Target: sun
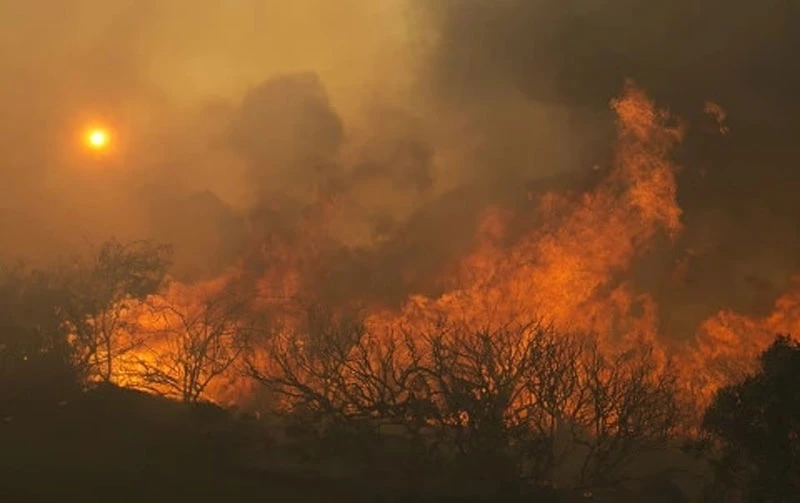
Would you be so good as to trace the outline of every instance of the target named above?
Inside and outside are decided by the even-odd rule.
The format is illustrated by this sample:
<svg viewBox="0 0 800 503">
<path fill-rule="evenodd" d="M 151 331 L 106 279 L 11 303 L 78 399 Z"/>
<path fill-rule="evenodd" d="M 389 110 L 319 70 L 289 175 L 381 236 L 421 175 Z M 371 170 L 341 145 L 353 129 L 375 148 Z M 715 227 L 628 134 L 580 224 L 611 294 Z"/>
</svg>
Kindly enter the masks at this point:
<svg viewBox="0 0 800 503">
<path fill-rule="evenodd" d="M 90 128 L 85 135 L 85 143 L 91 150 L 101 151 L 107 149 L 109 145 L 110 136 L 107 130 L 103 128 Z"/>
</svg>

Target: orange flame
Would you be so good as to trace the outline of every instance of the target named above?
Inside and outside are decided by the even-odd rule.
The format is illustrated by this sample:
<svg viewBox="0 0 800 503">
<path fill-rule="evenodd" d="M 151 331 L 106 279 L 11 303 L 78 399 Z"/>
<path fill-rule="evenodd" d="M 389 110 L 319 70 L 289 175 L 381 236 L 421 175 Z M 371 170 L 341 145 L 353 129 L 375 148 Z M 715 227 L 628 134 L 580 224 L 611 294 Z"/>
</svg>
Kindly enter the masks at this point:
<svg viewBox="0 0 800 503">
<path fill-rule="evenodd" d="M 511 321 L 544 320 L 561 332 L 598 335 L 601 346 L 610 350 L 623 350 L 645 342 L 657 345 L 662 361 L 677 348 L 664 343 L 670 334 L 658 334 L 659 309 L 652 295 L 639 291 L 624 277 L 634 262 L 664 239 L 673 243 L 682 230 L 682 211 L 677 202 L 676 164 L 670 159 L 672 151 L 683 139 L 685 129 L 664 110 L 658 110 L 643 92 L 628 82 L 621 96 L 611 102 L 618 130 L 614 162 L 608 176 L 589 191 L 576 196 L 548 193 L 533 201 L 529 211 L 538 215 L 536 226 L 520 237 L 512 237 L 508 227 L 516 215 L 504 207 L 487 208 L 476 224 L 475 245 L 442 279 L 450 287 L 438 296 L 411 295 L 400 309 L 373 309 L 365 315 L 366 333 L 373 345 L 390 340 L 401 328 L 426 333 L 443 318 L 490 331 Z M 230 283 L 249 290 L 258 309 L 272 312 L 274 326 L 282 327 L 284 336 L 302 328 L 299 313 L 291 308 L 297 296 L 312 297 L 318 264 L 325 261 L 329 235 L 325 228 L 329 209 L 301 220 L 305 230 L 292 239 L 271 239 L 247 259 L 259 261 L 259 278 L 248 278 L 247 260 L 241 269 L 214 282 L 192 285 L 173 284 L 157 301 L 190 307 L 210 291 L 218 291 Z M 698 392 L 697 399 L 706 401 L 713 390 L 748 368 L 748 362 L 769 343 L 774 333 L 800 330 L 800 278 L 794 289 L 779 300 L 772 315 L 757 321 L 725 310 L 703 323 L 692 343 L 680 348 L 679 359 L 687 377 L 685 386 Z M 208 388 L 208 397 L 220 402 L 243 401 L 253 392 L 250 381 L 230 373 Z M 158 352 L 169 350 L 155 343 L 136 357 L 155 363 Z M 140 313 L 142 328 L 164 323 Z M 122 383 L 134 386 L 138 383 L 119 377 Z M 133 373 L 122 364 L 121 376 Z M 715 115 L 719 110 L 706 107 Z"/>
</svg>

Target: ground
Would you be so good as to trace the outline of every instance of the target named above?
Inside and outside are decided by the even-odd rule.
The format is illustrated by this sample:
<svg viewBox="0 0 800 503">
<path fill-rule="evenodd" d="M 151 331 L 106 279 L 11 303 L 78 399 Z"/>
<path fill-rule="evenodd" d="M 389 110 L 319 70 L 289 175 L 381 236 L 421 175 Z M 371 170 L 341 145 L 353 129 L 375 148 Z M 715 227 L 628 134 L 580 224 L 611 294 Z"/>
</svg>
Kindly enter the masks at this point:
<svg viewBox="0 0 800 503">
<path fill-rule="evenodd" d="M 272 424 L 250 417 L 237 417 L 212 405 L 190 406 L 131 391 L 108 387 L 55 403 L 33 404 L 26 410 L 4 417 L 0 425 L 0 501 L 19 502 L 79 501 L 150 502 L 345 501 L 349 503 L 363 501 L 517 501 L 513 494 L 464 495 L 465 484 L 423 489 L 407 487 L 398 478 L 379 474 L 367 459 L 354 460 L 346 455 L 347 445 L 287 443 Z M 620 501 L 621 493 L 597 494 L 590 500 L 575 492 L 559 494 L 527 494 L 524 501 Z"/>
</svg>

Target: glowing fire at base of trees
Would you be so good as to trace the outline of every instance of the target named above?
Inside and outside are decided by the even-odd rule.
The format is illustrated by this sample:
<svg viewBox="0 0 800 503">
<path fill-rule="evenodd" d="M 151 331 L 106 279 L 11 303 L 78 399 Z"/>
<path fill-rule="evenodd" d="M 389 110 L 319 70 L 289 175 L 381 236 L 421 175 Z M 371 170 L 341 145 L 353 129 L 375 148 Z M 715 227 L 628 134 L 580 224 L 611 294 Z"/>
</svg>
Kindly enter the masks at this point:
<svg viewBox="0 0 800 503">
<path fill-rule="evenodd" d="M 507 209 L 489 208 L 477 226 L 473 249 L 449 270 L 444 294 L 410 296 L 399 310 L 378 306 L 356 312 L 346 304 L 322 307 L 313 287 L 314 246 L 289 246 L 273 239 L 272 260 L 260 278 L 248 277 L 242 266 L 212 281 L 190 284 L 167 281 L 168 249 L 147 243 L 108 242 L 87 262 L 71 264 L 52 277 L 5 270 L 6 304 L 23 303 L 30 294 L 56 298 L 46 331 L 38 321 L 35 333 L 49 335 L 39 352 L 70 355 L 63 372 L 76 373 L 86 382 L 111 382 L 188 402 L 249 403 L 258 395 L 258 406 L 324 417 L 327 421 L 379 421 L 402 426 L 405 435 L 425 443 L 449 437 L 451 447 L 488 456 L 498 442 L 515 452 L 516 466 L 493 463 L 500 470 L 523 470 L 540 480 L 554 480 L 561 458 L 581 452 L 580 481 L 595 484 L 629 460 L 634 448 L 666 441 L 678 430 L 691 434 L 715 390 L 752 369 L 757 355 L 772 341 L 774 334 L 797 332 L 800 322 L 799 287 L 779 298 L 774 314 L 755 320 L 725 310 L 704 322 L 692 339 L 679 346 L 671 333 L 659 333 L 656 299 L 624 279 L 624 273 L 657 243 L 674 241 L 682 229 L 672 150 L 683 138 L 683 128 L 630 83 L 611 105 L 617 116 L 618 134 L 614 164 L 606 179 L 581 195 L 544 194 L 534 208 L 543 223 L 511 239 Z M 22 346 L 13 353 L 28 356 Z"/>
<path fill-rule="evenodd" d="M 658 334 L 658 306 L 649 294 L 618 278 L 663 235 L 673 239 L 681 232 L 681 210 L 677 203 L 676 166 L 670 159 L 671 150 L 683 139 L 683 127 L 665 112 L 657 109 L 642 92 L 629 83 L 622 96 L 611 103 L 617 116 L 618 136 L 614 165 L 607 178 L 591 191 L 574 197 L 550 193 L 543 196 L 534 210 L 542 214 L 544 225 L 531 230 L 508 246 L 506 238 L 506 212 L 502 208 L 487 211 L 477 230 L 474 250 L 462 259 L 450 283 L 457 286 L 439 297 L 412 296 L 400 311 L 376 308 L 359 316 L 364 328 L 362 338 L 388 341 L 397 333 L 432 334 L 443 320 L 490 333 L 520 320 L 545 320 L 558 334 L 588 334 L 604 355 L 620 354 L 644 344 L 652 347 L 652 357 L 663 365 L 668 360 L 679 369 L 681 387 L 696 400 L 706 401 L 716 388 L 741 373 L 776 332 L 789 332 L 797 322 L 791 293 L 779 301 L 775 314 L 763 320 L 751 320 L 725 311 L 701 325 L 695 339 L 680 347 L 668 342 L 672 334 Z M 118 332 L 103 338 L 105 347 L 90 348 L 93 359 L 102 354 L 112 372 L 95 370 L 100 378 L 190 400 L 245 401 L 254 385 L 240 373 L 244 357 L 262 358 L 263 346 L 283 332 L 300 338 L 308 323 L 293 299 L 314 303 L 313 284 L 306 288 L 302 261 L 287 258 L 293 254 L 301 256 L 305 250 L 286 249 L 287 260 L 275 264 L 261 281 L 247 282 L 235 271 L 206 284 L 172 284 L 146 298 L 120 299 L 101 319 L 93 320 L 93 330 Z M 243 325 L 256 311 L 263 326 L 253 329 L 251 318 Z M 237 297 L 236 307 L 218 308 Z M 186 359 L 198 358 L 194 365 L 207 368 L 191 368 Z M 117 349 L 110 348 L 109 341 L 114 338 Z"/>
</svg>

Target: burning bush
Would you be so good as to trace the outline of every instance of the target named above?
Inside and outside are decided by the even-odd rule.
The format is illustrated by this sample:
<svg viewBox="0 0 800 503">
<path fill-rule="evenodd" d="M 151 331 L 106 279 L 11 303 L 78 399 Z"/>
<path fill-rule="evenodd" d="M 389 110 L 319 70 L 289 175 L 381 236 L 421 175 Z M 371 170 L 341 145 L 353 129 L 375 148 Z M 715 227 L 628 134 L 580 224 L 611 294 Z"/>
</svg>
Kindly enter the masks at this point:
<svg viewBox="0 0 800 503">
<path fill-rule="evenodd" d="M 574 475 L 587 485 L 613 481 L 637 450 L 667 441 L 679 422 L 676 377 L 671 368 L 658 362 L 647 347 L 620 354 L 603 354 L 593 337 L 564 334 L 540 323 L 509 323 L 495 330 L 481 329 L 444 319 L 431 332 L 400 331 L 387 338 L 366 332 L 363 326 L 330 318 L 328 325 L 319 327 L 319 319 L 313 319 L 308 333 L 278 333 L 266 351 L 271 364 L 267 369 L 251 365 L 251 374 L 281 398 L 285 410 L 306 413 L 327 424 L 379 427 L 388 423 L 401 427 L 406 437 L 427 447 L 426 452 L 437 459 L 460 460 L 465 468 L 497 482 L 529 478 L 539 484 Z M 569 464 L 577 467 L 577 473 L 565 474 Z"/>
</svg>

